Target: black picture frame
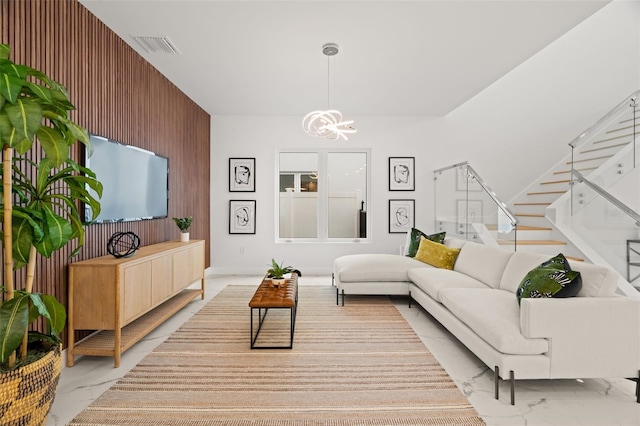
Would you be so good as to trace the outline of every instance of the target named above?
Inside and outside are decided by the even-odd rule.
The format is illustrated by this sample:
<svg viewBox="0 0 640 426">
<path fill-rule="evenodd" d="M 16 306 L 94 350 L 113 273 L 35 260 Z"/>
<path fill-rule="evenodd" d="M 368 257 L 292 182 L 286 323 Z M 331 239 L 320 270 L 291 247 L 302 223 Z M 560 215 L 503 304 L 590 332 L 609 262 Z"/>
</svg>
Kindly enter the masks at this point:
<svg viewBox="0 0 640 426">
<path fill-rule="evenodd" d="M 415 199 L 389 199 L 389 233 L 405 233 L 415 226 Z"/>
<path fill-rule="evenodd" d="M 255 158 L 229 158 L 229 192 L 255 192 L 255 169 L 256 165 Z"/>
<path fill-rule="evenodd" d="M 229 200 L 229 234 L 256 234 L 256 200 Z"/>
<path fill-rule="evenodd" d="M 389 175 L 389 191 L 415 191 L 415 157 L 389 157 L 389 167 L 388 171 Z"/>
</svg>

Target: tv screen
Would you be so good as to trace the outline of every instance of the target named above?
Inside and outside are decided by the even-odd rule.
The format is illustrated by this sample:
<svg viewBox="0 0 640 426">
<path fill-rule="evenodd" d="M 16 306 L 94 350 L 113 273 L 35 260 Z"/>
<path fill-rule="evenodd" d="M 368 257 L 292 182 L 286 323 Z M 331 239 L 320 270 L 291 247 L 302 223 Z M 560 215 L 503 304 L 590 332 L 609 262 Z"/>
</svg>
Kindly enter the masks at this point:
<svg viewBox="0 0 640 426">
<path fill-rule="evenodd" d="M 101 212 L 94 223 L 99 223 L 132 221 L 168 217 L 168 159 L 146 150 L 117 142 L 103 137 L 91 134 L 90 139 L 92 150 L 85 149 L 85 165 L 95 173 L 97 178 L 103 184 L 103 194 L 100 200 L 101 206 Z M 91 211 L 89 206 L 85 204 L 85 220 L 91 220 Z"/>
</svg>

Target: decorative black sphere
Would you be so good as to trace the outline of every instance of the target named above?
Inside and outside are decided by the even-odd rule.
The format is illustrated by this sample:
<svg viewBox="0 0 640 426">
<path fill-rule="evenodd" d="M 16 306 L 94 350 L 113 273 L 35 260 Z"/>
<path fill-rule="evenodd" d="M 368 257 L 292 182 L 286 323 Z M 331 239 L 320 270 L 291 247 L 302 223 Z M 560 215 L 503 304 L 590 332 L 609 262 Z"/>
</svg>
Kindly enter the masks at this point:
<svg viewBox="0 0 640 426">
<path fill-rule="evenodd" d="M 107 246 L 107 251 L 116 258 L 129 257 L 133 256 L 137 251 L 140 245 L 140 239 L 134 232 L 117 232 L 112 235 L 109 240 Z"/>
</svg>

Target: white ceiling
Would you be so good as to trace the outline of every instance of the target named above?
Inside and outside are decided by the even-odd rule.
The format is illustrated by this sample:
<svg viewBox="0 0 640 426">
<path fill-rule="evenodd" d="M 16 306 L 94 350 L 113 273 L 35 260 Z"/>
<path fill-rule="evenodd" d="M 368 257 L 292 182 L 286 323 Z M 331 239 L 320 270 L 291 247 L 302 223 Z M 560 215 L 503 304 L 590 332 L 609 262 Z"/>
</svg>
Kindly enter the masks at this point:
<svg viewBox="0 0 640 426">
<path fill-rule="evenodd" d="M 341 51 L 335 58 L 335 99 L 331 104 L 349 116 L 443 116 L 474 96 L 609 2 L 593 0 L 411 1 L 321 1 L 108 0 L 81 0 L 79 1 L 211 115 L 304 115 L 309 111 L 327 107 L 327 57 L 322 54 L 322 45 L 328 42 L 338 43 Z M 133 39 L 135 35 L 169 37 L 182 54 L 146 54 Z"/>
</svg>

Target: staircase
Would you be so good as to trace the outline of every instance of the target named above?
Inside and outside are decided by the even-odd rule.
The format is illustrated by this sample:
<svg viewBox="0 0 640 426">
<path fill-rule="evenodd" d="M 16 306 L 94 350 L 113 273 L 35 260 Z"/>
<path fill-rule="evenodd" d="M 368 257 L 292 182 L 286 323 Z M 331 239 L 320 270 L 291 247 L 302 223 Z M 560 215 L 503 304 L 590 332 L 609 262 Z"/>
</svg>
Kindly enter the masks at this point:
<svg viewBox="0 0 640 426">
<path fill-rule="evenodd" d="M 562 234 L 556 230 L 552 221 L 546 215 L 546 209 L 558 198 L 571 188 L 571 170 L 572 166 L 586 176 L 600 167 L 623 167 L 623 164 L 609 164 L 612 157 L 619 151 L 632 146 L 634 135 L 634 126 L 636 131 L 640 130 L 640 111 L 635 108 L 635 121 L 634 123 L 634 108 L 623 108 L 621 113 L 604 125 L 600 131 L 596 131 L 585 141 L 578 141 L 572 155 L 563 160 L 518 196 L 508 206 L 518 220 L 517 249 L 553 254 L 562 252 L 574 259 L 582 260 L 583 254 L 574 246 L 565 240 Z M 499 240 L 497 244 L 514 246 L 512 240 Z M 587 134 L 609 116 L 606 116 L 582 135 Z"/>
</svg>

